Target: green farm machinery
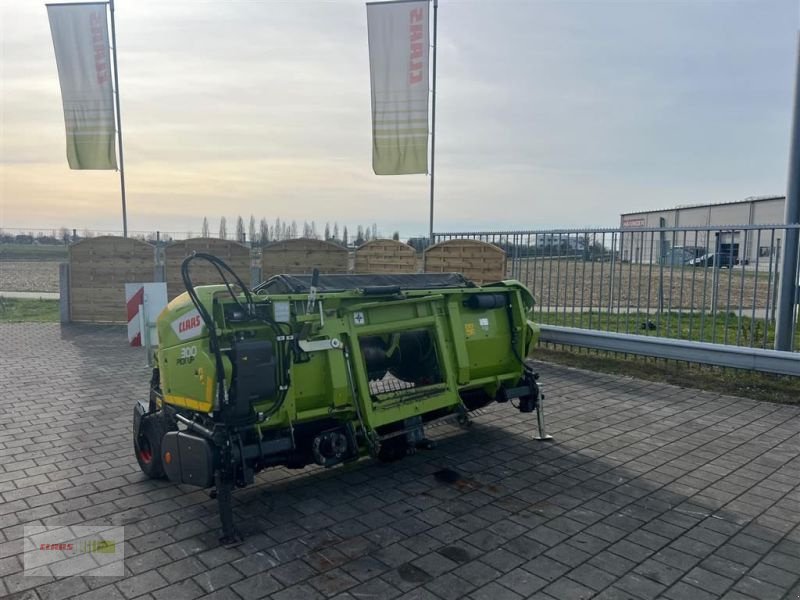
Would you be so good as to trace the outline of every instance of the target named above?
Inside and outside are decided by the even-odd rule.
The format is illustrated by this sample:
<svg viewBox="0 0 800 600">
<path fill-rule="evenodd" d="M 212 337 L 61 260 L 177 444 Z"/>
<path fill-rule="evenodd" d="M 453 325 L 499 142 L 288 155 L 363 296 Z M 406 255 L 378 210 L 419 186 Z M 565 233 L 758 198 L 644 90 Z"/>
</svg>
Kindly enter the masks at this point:
<svg viewBox="0 0 800 600">
<path fill-rule="evenodd" d="M 509 402 L 524 413 L 537 412 L 540 439 L 545 439 L 537 375 L 523 362 L 538 332 L 528 318 L 533 302 L 532 294 L 518 281 L 504 281 L 478 287 L 455 273 L 373 275 L 278 275 L 250 290 L 224 262 L 208 254 L 196 254 L 183 261 L 182 274 L 187 291 L 171 301 L 156 321 L 159 341 L 149 401 L 138 401 L 134 409 L 134 447 L 141 470 L 148 476 L 211 489 L 218 500 L 224 542 L 236 540 L 232 508 L 232 489 L 253 483 L 256 472 L 274 466 L 298 468 L 313 464 L 329 467 L 368 455 L 388 462 L 431 444 L 424 434 L 425 426 L 447 419 L 468 425 L 470 412 L 494 402 Z M 213 263 L 225 284 L 193 287 L 189 268 L 195 259 Z"/>
</svg>

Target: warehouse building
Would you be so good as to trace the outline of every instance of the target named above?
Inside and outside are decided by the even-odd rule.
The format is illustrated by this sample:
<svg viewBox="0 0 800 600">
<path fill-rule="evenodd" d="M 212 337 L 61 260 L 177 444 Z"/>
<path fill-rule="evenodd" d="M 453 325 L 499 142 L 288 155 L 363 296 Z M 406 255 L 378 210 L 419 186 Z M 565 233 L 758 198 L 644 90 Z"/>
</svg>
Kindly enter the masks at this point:
<svg viewBox="0 0 800 600">
<path fill-rule="evenodd" d="M 710 204 L 680 206 L 670 209 L 622 213 L 620 225 L 623 230 L 620 241 L 622 259 L 633 262 L 658 262 L 661 257 L 685 256 L 689 258 L 708 252 L 719 252 L 732 255 L 736 263 L 747 264 L 760 260 L 774 259 L 780 253 L 783 231 L 779 229 L 741 230 L 736 226 L 749 225 L 774 225 L 783 223 L 785 202 L 785 196 L 765 196 L 761 197 L 750 197 L 740 201 Z M 659 233 L 640 232 L 632 231 L 626 235 L 625 229 L 668 227 L 679 227 L 690 228 L 711 226 L 719 229 L 708 231 L 667 232 L 663 239 Z"/>
</svg>

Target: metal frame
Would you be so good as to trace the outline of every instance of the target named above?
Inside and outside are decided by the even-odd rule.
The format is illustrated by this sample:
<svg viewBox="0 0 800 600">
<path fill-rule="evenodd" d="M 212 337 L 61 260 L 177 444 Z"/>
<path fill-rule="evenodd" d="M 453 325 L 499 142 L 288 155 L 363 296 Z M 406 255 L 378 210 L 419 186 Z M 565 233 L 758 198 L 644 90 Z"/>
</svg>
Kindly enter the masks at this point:
<svg viewBox="0 0 800 600">
<path fill-rule="evenodd" d="M 119 155 L 119 167 L 123 225 L 123 237 L 128 238 L 126 195 L 124 172 L 123 142 L 122 133 L 120 103 L 116 34 L 115 19 L 115 11 L 114 0 L 109 0 L 108 4 L 110 12 L 110 25 L 114 79 L 115 114 L 116 116 L 117 134 Z"/>
<path fill-rule="evenodd" d="M 434 185 L 435 163 L 435 137 L 436 115 L 436 86 L 437 52 L 437 31 L 438 9 L 438 0 L 433 0 L 433 29 L 432 52 L 432 75 L 431 98 L 431 141 L 430 164 L 430 203 L 429 226 L 429 243 L 433 246 L 434 224 Z"/>
<path fill-rule="evenodd" d="M 798 277 L 800 273 L 800 232 L 796 229 L 787 229 L 784 241 L 784 260 L 781 266 L 780 277 L 780 287 L 777 293 L 776 333 L 774 346 L 776 350 L 792 350 L 795 322 L 795 306 L 798 296 Z M 784 223 L 800 224 L 800 151 L 800 36 L 798 36 L 793 117 L 789 164 L 789 172 L 785 208 Z"/>
<path fill-rule="evenodd" d="M 546 325 L 540 325 L 540 342 L 590 348 L 607 351 L 691 362 L 784 375 L 800 376 L 800 354 L 788 352 L 664 338 Z"/>
</svg>

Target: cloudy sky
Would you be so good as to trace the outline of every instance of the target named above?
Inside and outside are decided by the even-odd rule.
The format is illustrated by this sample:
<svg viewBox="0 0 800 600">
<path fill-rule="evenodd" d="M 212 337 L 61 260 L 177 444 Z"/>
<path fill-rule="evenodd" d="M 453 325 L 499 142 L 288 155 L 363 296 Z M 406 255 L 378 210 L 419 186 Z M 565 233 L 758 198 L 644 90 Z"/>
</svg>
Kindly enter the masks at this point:
<svg viewBox="0 0 800 600">
<path fill-rule="evenodd" d="M 710 201 L 726 201 L 785 191 L 798 15 L 796 0 L 629 0 L 625 1 L 439 0 L 436 230 L 615 225 L 621 212 Z M 215 225 L 221 215 L 305 221 L 378 224 L 381 231 L 412 235 L 427 232 L 428 180 L 424 175 L 378 177 L 371 172 L 370 107 L 365 7 L 362 1 L 289 1 L 117 0 L 117 27 L 129 222 L 131 230 L 199 231 L 203 215 Z M 70 171 L 67 166 L 59 88 L 45 5 L 39 0 L 0 0 L 0 124 L 0 227 L 121 229 L 118 176 L 107 171 Z"/>
</svg>

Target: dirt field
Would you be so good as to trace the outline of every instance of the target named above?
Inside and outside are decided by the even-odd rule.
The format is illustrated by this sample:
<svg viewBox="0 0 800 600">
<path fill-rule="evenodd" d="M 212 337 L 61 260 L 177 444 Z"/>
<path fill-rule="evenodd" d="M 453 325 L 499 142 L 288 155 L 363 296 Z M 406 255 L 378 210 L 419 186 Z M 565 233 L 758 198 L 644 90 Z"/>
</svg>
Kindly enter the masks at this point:
<svg viewBox="0 0 800 600">
<path fill-rule="evenodd" d="M 593 308 L 613 306 L 623 309 L 627 307 L 658 308 L 659 286 L 663 284 L 664 309 L 711 308 L 714 288 L 714 268 L 675 267 L 644 264 L 616 263 L 613 267 L 610 263 L 539 259 L 530 259 L 508 264 L 508 275 L 514 275 L 529 286 L 540 305 L 551 308 L 559 306 Z M 746 270 L 741 267 L 717 270 L 717 308 L 764 309 L 773 303 L 777 288 L 773 275 L 771 279 L 765 263 L 756 271 L 751 267 Z"/>
<path fill-rule="evenodd" d="M 38 261 L 0 261 L 0 291 L 31 292 L 59 292 L 59 261 Z"/>
</svg>

